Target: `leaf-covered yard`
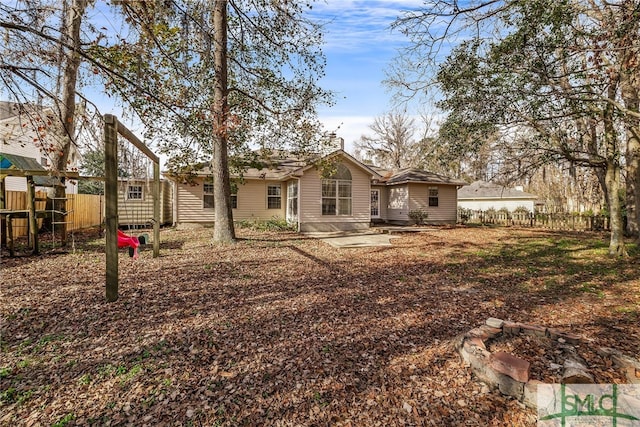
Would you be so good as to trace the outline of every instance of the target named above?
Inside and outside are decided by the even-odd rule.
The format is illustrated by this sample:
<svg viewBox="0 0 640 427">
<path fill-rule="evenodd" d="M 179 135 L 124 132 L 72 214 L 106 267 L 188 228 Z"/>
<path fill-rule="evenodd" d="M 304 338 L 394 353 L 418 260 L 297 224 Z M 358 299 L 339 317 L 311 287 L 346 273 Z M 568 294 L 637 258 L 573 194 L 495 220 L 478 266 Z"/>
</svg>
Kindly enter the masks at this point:
<svg viewBox="0 0 640 427">
<path fill-rule="evenodd" d="M 122 252 L 120 260 L 120 299 L 114 303 L 105 303 L 104 238 L 92 233 L 75 234 L 76 253 L 51 253 L 38 257 L 2 258 L 0 397 L 0 425 L 367 425 L 535 425 L 535 412 L 475 381 L 454 350 L 454 338 L 492 317 L 555 327 L 594 340 L 582 348 L 600 381 L 619 381 L 620 375 L 587 347 L 609 346 L 636 355 L 640 344 L 640 256 L 634 246 L 627 261 L 606 257 L 608 235 L 515 229 L 458 227 L 406 234 L 392 241 L 393 247 L 335 249 L 324 242 L 293 233 L 262 233 L 240 229 L 238 243 L 217 247 L 210 243 L 211 230 L 162 231 L 160 259 L 145 250 L 136 262 Z"/>
</svg>

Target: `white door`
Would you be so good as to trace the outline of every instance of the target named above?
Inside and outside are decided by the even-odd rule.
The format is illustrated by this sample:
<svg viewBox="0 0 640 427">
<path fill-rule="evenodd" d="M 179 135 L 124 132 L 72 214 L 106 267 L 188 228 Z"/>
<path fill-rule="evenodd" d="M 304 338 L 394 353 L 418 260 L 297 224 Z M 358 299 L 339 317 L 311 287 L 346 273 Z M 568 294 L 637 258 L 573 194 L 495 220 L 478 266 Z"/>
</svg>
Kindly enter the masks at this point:
<svg viewBox="0 0 640 427">
<path fill-rule="evenodd" d="M 378 189 L 371 189 L 371 218 L 380 218 L 380 190 Z"/>
</svg>

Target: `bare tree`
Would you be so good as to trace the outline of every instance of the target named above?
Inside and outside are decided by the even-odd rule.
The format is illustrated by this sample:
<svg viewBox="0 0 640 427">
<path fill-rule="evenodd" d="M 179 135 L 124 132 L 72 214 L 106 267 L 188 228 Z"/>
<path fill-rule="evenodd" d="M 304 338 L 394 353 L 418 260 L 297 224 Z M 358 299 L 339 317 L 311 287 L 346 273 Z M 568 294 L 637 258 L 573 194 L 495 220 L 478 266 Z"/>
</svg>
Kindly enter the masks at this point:
<svg viewBox="0 0 640 427">
<path fill-rule="evenodd" d="M 58 119 L 50 123 L 46 121 L 39 126 L 40 134 L 48 134 L 46 152 L 55 171 L 63 172 L 67 170 L 70 152 L 75 143 L 76 133 L 76 120 L 77 84 L 81 58 L 81 29 L 85 12 L 88 5 L 88 0 L 66 0 L 49 4 L 45 2 L 25 2 L 24 9 L 17 3 L 12 7 L 8 5 L 0 7 L 0 26 L 6 29 L 6 44 L 1 61 L 2 79 L 8 89 L 19 102 L 31 101 L 39 102 L 45 95 L 52 103 Z M 66 211 L 65 193 L 65 185 L 59 185 L 54 189 L 53 207 L 56 212 Z M 56 218 L 60 225 L 62 243 L 66 244 L 66 221 Z M 32 88 L 38 94 L 34 97 L 28 94 L 25 86 Z M 59 31 L 55 27 L 55 18 L 59 23 Z M 63 174 L 62 183 L 66 181 Z"/>
<path fill-rule="evenodd" d="M 374 135 L 362 135 L 359 141 L 355 142 L 356 153 L 360 158 L 373 160 L 378 166 L 395 170 L 414 166 L 418 163 L 419 145 L 415 138 L 416 130 L 415 120 L 403 112 L 389 112 L 375 118 L 373 123 L 369 126 Z"/>
</svg>

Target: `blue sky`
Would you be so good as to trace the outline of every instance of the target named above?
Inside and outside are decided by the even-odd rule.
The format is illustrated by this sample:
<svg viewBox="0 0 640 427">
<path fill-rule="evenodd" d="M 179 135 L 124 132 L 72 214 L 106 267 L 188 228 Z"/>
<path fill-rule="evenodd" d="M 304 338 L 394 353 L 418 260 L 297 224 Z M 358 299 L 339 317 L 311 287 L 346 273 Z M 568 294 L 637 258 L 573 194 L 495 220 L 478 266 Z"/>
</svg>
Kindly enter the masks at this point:
<svg viewBox="0 0 640 427">
<path fill-rule="evenodd" d="M 323 87 L 336 93 L 336 106 L 320 109 L 320 118 L 328 130 L 333 130 L 340 126 L 337 133 L 344 138 L 347 151 L 352 152 L 353 142 L 363 134 L 371 134 L 369 127 L 375 117 L 383 114 L 391 109 L 391 95 L 382 84 L 385 77 L 385 70 L 396 55 L 397 49 L 406 43 L 406 39 L 397 31 L 390 31 L 390 25 L 403 10 L 420 8 L 424 0 L 327 0 L 326 3 L 313 4 L 314 16 L 327 23 L 325 27 L 325 42 L 324 51 L 327 57 L 326 77 L 321 81 Z"/>
</svg>

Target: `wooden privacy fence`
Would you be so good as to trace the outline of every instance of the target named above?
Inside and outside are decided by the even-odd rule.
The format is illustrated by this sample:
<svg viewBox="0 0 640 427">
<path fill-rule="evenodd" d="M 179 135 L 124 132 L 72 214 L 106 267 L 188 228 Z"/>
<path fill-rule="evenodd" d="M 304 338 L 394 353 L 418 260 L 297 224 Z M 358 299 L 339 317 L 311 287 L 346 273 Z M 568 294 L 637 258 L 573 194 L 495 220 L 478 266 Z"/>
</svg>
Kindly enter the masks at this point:
<svg viewBox="0 0 640 427">
<path fill-rule="evenodd" d="M 491 224 L 507 226 L 514 226 L 531 227 L 564 230 L 593 231 L 610 230 L 609 216 L 599 215 L 576 214 L 566 213 L 539 213 L 495 211 L 486 211 L 458 209 L 458 223 L 470 223 Z"/>
<path fill-rule="evenodd" d="M 104 195 L 76 194 L 68 194 L 68 210 L 73 211 L 68 215 L 69 219 L 68 230 L 77 230 L 100 225 L 104 223 Z"/>
<path fill-rule="evenodd" d="M 104 222 L 104 195 L 74 194 L 67 194 L 67 211 L 69 212 L 65 219 L 68 223 L 67 230 L 72 231 L 100 225 Z M 27 197 L 27 193 L 18 191 L 6 191 L 6 209 L 11 210 L 28 210 Z M 13 233 L 14 237 L 26 236 L 28 233 L 28 219 L 17 218 L 12 221 Z M 36 192 L 36 211 L 45 211 L 47 194 L 44 192 Z M 38 221 L 38 227 L 42 226 L 43 219 L 41 217 Z"/>
</svg>

